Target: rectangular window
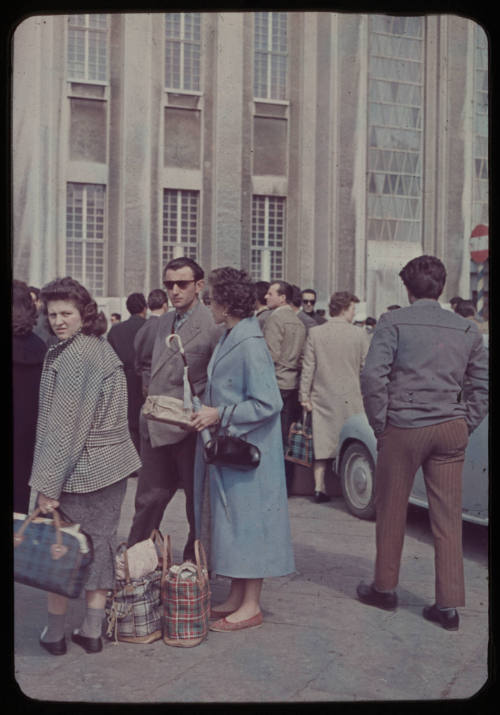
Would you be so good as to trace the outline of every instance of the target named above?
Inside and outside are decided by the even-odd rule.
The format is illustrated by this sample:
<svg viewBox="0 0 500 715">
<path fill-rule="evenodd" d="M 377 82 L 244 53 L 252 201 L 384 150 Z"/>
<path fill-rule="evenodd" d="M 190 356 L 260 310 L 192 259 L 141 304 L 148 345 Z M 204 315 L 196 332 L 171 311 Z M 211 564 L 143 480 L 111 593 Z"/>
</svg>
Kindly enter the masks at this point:
<svg viewBox="0 0 500 715">
<path fill-rule="evenodd" d="M 68 80 L 82 80 L 104 82 L 108 81 L 108 61 L 107 57 L 108 41 L 107 14 L 79 14 L 68 16 L 67 61 Z"/>
<path fill-rule="evenodd" d="M 66 213 L 66 272 L 85 286 L 93 296 L 105 296 L 104 267 L 105 196 L 105 186 L 92 184 L 68 183 L 67 188 Z"/>
<path fill-rule="evenodd" d="M 165 85 L 167 89 L 175 89 L 195 91 L 200 91 L 200 65 L 201 43 L 201 13 L 166 13 L 165 18 Z"/>
<path fill-rule="evenodd" d="M 163 225 L 162 248 L 162 265 L 175 258 L 185 256 L 197 260 L 198 251 L 199 201 L 199 191 L 165 189 L 163 199 Z"/>
<path fill-rule="evenodd" d="M 287 34 L 287 13 L 281 12 L 255 12 L 254 17 L 254 98 L 286 100 L 287 96 L 287 67 L 288 57 Z"/>
<path fill-rule="evenodd" d="M 374 15 L 369 18 L 368 137 L 367 205 L 367 239 L 374 240 L 417 242 L 421 241 L 423 180 L 422 170 L 423 154 L 424 71 L 424 19 L 417 17 L 397 17 Z"/>
<path fill-rule="evenodd" d="M 251 249 L 251 275 L 254 280 L 265 280 L 270 281 L 283 279 L 284 265 L 285 217 L 285 198 L 281 197 L 254 195 L 252 202 L 252 226 Z"/>
</svg>

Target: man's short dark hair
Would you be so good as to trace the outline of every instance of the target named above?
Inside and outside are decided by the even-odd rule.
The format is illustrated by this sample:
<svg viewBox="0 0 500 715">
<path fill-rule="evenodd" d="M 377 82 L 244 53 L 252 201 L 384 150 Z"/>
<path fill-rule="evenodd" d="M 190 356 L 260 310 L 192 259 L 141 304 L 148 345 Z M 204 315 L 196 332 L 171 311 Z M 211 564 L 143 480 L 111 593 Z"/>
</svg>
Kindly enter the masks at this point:
<svg viewBox="0 0 500 715">
<path fill-rule="evenodd" d="M 128 312 L 132 315 L 138 314 L 142 312 L 147 306 L 146 299 L 142 293 L 133 293 L 128 296 L 126 301 L 126 305 Z"/>
<path fill-rule="evenodd" d="M 476 313 L 476 309 L 474 304 L 472 300 L 460 300 L 455 307 L 455 312 L 460 315 L 464 317 L 474 317 Z"/>
<path fill-rule="evenodd" d="M 186 256 L 183 256 L 173 259 L 167 263 L 164 269 L 163 275 L 166 275 L 167 270 L 178 270 L 187 267 L 191 268 L 193 275 L 194 280 L 197 281 L 204 279 L 204 272 L 200 265 L 192 259 Z"/>
<path fill-rule="evenodd" d="M 464 299 L 463 298 L 459 296 L 455 296 L 450 299 L 450 304 L 455 311 L 456 313 L 456 305 L 462 301 Z"/>
<path fill-rule="evenodd" d="M 370 326 L 375 326 L 377 322 L 375 318 L 370 316 L 368 316 L 365 321 L 365 325 Z"/>
<path fill-rule="evenodd" d="M 311 288 L 308 288 L 301 291 L 302 299 L 305 293 L 310 293 L 314 294 L 314 298 L 316 301 L 317 297 L 317 294 L 315 290 Z"/>
<path fill-rule="evenodd" d="M 293 297 L 293 290 L 292 285 L 285 281 L 279 280 L 271 281 L 271 285 L 274 285 L 278 286 L 277 291 L 279 295 L 285 295 L 287 304 L 292 303 Z"/>
<path fill-rule="evenodd" d="M 257 301 L 262 305 L 266 304 L 265 296 L 269 290 L 270 284 L 268 281 L 258 281 L 255 283 L 256 297 Z"/>
<path fill-rule="evenodd" d="M 400 272 L 399 274 L 404 284 L 411 294 L 417 299 L 424 298 L 428 298 L 437 300 L 441 294 L 446 280 L 446 270 L 444 264 L 435 256 L 423 255 L 409 261 Z"/>
<path fill-rule="evenodd" d="M 295 307 L 300 308 L 302 305 L 302 295 L 299 286 L 292 284 L 293 297 L 292 298 L 292 303 Z"/>
<path fill-rule="evenodd" d="M 157 310 L 162 308 L 168 301 L 167 293 L 163 290 L 158 288 L 151 291 L 148 296 L 147 303 L 149 310 Z"/>
<path fill-rule="evenodd" d="M 111 317 L 113 317 L 120 321 L 121 321 L 121 314 L 116 312 L 112 312 L 114 313 L 111 313 Z"/>
</svg>

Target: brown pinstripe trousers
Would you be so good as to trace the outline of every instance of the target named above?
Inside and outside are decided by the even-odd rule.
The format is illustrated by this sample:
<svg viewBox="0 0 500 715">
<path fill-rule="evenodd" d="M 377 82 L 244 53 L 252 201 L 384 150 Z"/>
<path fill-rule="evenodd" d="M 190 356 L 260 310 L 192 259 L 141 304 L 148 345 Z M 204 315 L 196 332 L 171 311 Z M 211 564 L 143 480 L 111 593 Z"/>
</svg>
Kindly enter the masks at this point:
<svg viewBox="0 0 500 715">
<path fill-rule="evenodd" d="M 462 474 L 465 450 L 468 440 L 468 430 L 464 418 L 419 428 L 401 428 L 389 425 L 379 438 L 375 480 L 376 530 L 376 543 L 377 551 L 374 583 L 376 588 L 382 590 L 393 590 L 397 587 L 404 539 L 408 502 L 416 472 L 422 465 L 429 506 L 429 515 L 434 542 L 435 558 L 435 602 L 442 607 L 455 607 L 465 605 L 465 595 L 462 544 Z"/>
</svg>

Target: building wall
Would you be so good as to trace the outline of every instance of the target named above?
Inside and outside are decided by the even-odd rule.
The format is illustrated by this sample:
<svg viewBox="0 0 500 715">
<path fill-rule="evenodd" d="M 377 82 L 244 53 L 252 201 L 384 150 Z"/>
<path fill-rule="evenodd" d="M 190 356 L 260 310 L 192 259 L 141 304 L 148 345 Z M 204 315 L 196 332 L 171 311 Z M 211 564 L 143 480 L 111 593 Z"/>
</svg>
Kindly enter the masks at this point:
<svg viewBox="0 0 500 715">
<path fill-rule="evenodd" d="M 66 196 L 68 183 L 105 186 L 103 273 L 99 302 L 112 311 L 133 291 L 147 292 L 161 284 L 163 262 L 162 241 L 164 190 L 199 192 L 197 258 L 206 271 L 224 264 L 252 268 L 252 195 L 284 199 L 286 216 L 283 278 L 304 287 L 315 287 L 324 306 L 333 290 L 351 290 L 357 294 L 370 313 L 377 315 L 390 303 L 406 301 L 397 273 L 407 260 L 425 251 L 443 258 L 449 271 L 445 300 L 456 294 L 470 296 L 469 238 L 474 222 L 474 61 L 477 29 L 472 21 L 451 15 L 425 17 L 424 61 L 422 230 L 420 241 L 368 239 L 370 152 L 370 15 L 319 12 L 287 13 L 287 97 L 273 100 L 254 97 L 254 13 L 206 13 L 201 16 L 201 75 L 199 91 L 165 89 L 164 13 L 141 13 L 108 15 L 106 81 L 69 81 L 66 65 L 67 16 L 31 17 L 21 23 L 14 35 L 13 112 L 13 275 L 36 286 L 68 271 Z"/>
</svg>

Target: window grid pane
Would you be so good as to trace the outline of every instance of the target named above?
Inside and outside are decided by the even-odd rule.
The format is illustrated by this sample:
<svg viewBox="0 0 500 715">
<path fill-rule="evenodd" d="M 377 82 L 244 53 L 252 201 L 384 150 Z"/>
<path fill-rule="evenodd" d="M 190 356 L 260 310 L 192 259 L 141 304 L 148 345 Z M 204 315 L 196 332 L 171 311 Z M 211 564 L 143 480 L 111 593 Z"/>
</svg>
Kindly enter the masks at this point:
<svg viewBox="0 0 500 715">
<path fill-rule="evenodd" d="M 254 195 L 252 202 L 252 226 L 251 249 L 251 275 L 254 280 L 281 280 L 283 276 L 284 264 L 285 198 L 279 197 Z"/>
<path fill-rule="evenodd" d="M 421 241 L 422 205 L 423 183 L 422 179 L 424 60 L 424 18 L 395 17 L 374 15 L 370 17 L 368 100 L 368 164 L 367 187 L 367 239 L 415 242 Z"/>
<path fill-rule="evenodd" d="M 278 12 L 256 12 L 254 19 L 254 96 L 259 98 L 276 99 L 287 99 L 287 67 L 288 57 L 287 34 L 287 14 Z"/>
<path fill-rule="evenodd" d="M 73 79 L 95 81 L 106 81 L 108 69 L 107 56 L 108 37 L 107 32 L 107 14 L 96 14 L 94 15 L 78 15 L 68 16 L 67 72 L 69 78 Z"/>
<path fill-rule="evenodd" d="M 165 86 L 168 88 L 200 91 L 201 39 L 201 13 L 166 13 L 165 20 Z"/>
<path fill-rule="evenodd" d="M 68 183 L 67 188 L 66 217 L 66 272 L 85 286 L 93 296 L 105 296 L 104 236 L 105 204 L 105 187 L 101 185 Z"/>
<path fill-rule="evenodd" d="M 198 245 L 199 192 L 195 191 L 164 189 L 163 212 L 162 259 L 162 265 L 176 257 L 185 255 L 197 261 Z"/>
</svg>

